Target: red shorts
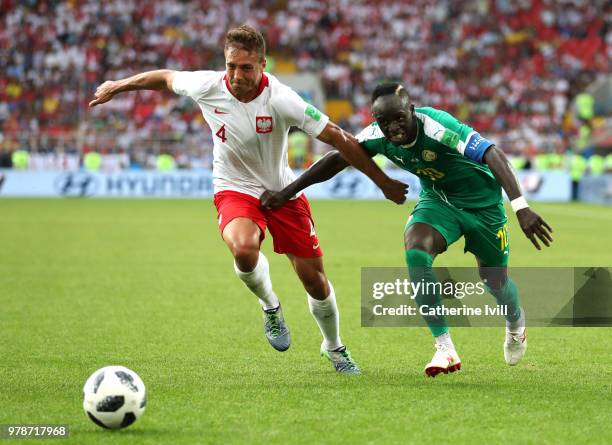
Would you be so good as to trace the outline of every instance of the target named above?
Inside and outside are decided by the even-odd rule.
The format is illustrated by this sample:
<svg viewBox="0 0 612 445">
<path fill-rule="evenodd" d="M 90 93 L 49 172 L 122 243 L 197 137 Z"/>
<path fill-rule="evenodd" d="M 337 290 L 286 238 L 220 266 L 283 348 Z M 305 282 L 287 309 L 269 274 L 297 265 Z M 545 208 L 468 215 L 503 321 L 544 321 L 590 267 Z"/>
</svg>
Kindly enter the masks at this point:
<svg viewBox="0 0 612 445">
<path fill-rule="evenodd" d="M 308 201 L 303 193 L 299 198 L 290 201 L 277 210 L 268 210 L 263 208 L 259 199 L 243 193 L 232 191 L 222 191 L 214 194 L 214 203 L 217 210 L 219 227 L 222 234 L 226 225 L 235 218 L 240 217 L 249 218 L 257 224 L 261 231 L 260 243 L 265 237 L 265 231 L 267 226 L 272 234 L 274 251 L 280 254 L 286 253 L 305 258 L 318 257 L 323 255 L 315 230 Z"/>
</svg>

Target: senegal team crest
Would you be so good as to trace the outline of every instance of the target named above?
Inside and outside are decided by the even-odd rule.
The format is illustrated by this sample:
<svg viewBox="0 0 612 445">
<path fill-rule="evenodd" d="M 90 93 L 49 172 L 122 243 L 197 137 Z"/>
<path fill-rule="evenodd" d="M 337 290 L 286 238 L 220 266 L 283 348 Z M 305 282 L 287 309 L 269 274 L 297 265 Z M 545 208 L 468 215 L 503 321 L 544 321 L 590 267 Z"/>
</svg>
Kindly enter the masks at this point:
<svg viewBox="0 0 612 445">
<path fill-rule="evenodd" d="M 433 161 L 437 158 L 437 154 L 435 152 L 428 150 L 423 150 L 422 155 L 423 160 L 428 162 Z"/>
<path fill-rule="evenodd" d="M 256 119 L 256 132 L 261 134 L 262 133 L 271 133 L 273 129 L 273 124 L 272 117 L 268 116 L 257 116 Z"/>
</svg>

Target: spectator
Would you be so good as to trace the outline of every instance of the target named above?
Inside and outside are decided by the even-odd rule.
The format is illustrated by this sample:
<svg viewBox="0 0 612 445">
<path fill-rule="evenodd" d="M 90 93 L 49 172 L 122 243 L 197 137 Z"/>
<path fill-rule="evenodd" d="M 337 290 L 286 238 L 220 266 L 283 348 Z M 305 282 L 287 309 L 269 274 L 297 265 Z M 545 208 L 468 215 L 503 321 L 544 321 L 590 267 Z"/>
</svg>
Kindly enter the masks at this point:
<svg viewBox="0 0 612 445">
<path fill-rule="evenodd" d="M 12 168 L 12 157 L 10 152 L 5 148 L 1 148 L 0 151 L 0 168 Z"/>
</svg>

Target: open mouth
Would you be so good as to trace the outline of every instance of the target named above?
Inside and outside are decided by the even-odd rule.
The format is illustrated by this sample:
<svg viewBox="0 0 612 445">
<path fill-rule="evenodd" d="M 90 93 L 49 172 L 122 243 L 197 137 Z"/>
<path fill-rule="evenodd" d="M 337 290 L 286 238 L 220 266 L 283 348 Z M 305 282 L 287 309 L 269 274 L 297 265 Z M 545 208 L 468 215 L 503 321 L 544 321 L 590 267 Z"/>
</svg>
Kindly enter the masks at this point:
<svg viewBox="0 0 612 445">
<path fill-rule="evenodd" d="M 398 132 L 400 133 L 394 133 L 389 139 L 394 143 L 400 143 L 404 142 L 406 138 L 406 134 L 402 132 Z"/>
</svg>

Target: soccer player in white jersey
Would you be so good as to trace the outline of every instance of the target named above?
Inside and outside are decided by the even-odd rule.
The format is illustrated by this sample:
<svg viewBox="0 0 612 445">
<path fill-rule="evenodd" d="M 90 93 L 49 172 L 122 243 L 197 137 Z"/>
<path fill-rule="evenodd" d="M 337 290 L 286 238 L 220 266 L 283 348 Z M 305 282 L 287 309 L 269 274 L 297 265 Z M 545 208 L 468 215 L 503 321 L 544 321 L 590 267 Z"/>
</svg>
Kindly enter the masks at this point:
<svg viewBox="0 0 612 445">
<path fill-rule="evenodd" d="M 309 307 L 323 335 L 321 354 L 330 360 L 338 372 L 359 373 L 359 368 L 340 339 L 339 319 L 334 290 L 324 271 L 321 250 L 306 197 L 301 193 L 277 210 L 264 209 L 259 198 L 267 190 L 281 190 L 296 179 L 287 162 L 287 139 L 290 126 L 297 126 L 312 136 L 337 148 L 348 161 L 366 174 L 380 187 L 387 198 L 399 204 L 405 201 L 406 185 L 387 177 L 362 150 L 354 150 L 354 137 L 345 132 L 314 107 L 300 98 L 298 94 L 271 75 L 265 73 L 265 42 L 261 33 L 249 26 L 240 26 L 227 32 L 224 48 L 227 70 L 223 72 L 208 71 L 180 72 L 169 70 L 150 71 L 117 81 L 107 81 L 98 87 L 90 107 L 107 102 L 120 92 L 145 89 L 160 90 L 166 89 L 192 98 L 199 106 L 214 136 L 213 167 L 214 201 L 218 214 L 218 222 L 222 237 L 234 257 L 234 268 L 237 275 L 258 298 L 263 310 L 264 332 L 271 345 L 278 351 L 288 350 L 291 341 L 290 333 L 284 320 L 279 300 L 272 287 L 267 259 L 260 250 L 267 226 L 273 238 L 274 252 L 286 254 L 306 290 Z"/>
</svg>

